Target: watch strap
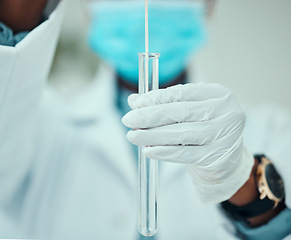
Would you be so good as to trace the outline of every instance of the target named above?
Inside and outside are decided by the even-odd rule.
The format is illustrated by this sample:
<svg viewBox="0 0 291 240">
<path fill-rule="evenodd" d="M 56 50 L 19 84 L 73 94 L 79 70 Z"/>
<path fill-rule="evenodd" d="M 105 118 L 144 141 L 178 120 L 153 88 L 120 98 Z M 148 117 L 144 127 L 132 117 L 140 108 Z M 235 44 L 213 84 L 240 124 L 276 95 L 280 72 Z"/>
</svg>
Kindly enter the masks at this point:
<svg viewBox="0 0 291 240">
<path fill-rule="evenodd" d="M 253 202 L 243 206 L 237 206 L 232 204 L 227 201 L 222 202 L 221 204 L 223 208 L 223 209 L 232 214 L 237 218 L 246 218 L 244 219 L 255 217 L 260 215 L 270 210 L 274 207 L 275 203 L 267 197 L 263 198 L 265 199 L 258 199 L 254 201 Z"/>
</svg>

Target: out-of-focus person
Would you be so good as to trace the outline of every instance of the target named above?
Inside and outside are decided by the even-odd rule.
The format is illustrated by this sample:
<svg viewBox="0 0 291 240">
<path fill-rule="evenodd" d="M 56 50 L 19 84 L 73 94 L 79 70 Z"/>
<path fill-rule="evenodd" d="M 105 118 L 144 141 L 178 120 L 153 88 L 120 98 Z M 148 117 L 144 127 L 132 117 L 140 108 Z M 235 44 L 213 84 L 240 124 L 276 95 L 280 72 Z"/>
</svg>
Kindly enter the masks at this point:
<svg viewBox="0 0 291 240">
<path fill-rule="evenodd" d="M 136 145 L 145 145 L 147 157 L 160 161 L 159 233 L 151 239 L 234 239 L 238 238 L 257 239 L 280 239 L 291 233 L 290 166 L 290 112 L 266 109 L 257 110 L 246 118 L 232 91 L 218 84 L 197 83 L 196 79 L 189 75 L 186 69 L 191 58 L 206 42 L 205 20 L 208 1 L 166 1 L 156 2 L 150 6 L 151 51 L 161 52 L 160 67 L 161 89 L 143 95 L 131 94 L 137 91 L 138 72 L 137 53 L 143 51 L 143 3 L 136 1 L 127 2 L 119 1 L 90 2 L 89 9 L 92 19 L 88 37 L 91 48 L 105 62 L 100 67 L 95 81 L 69 104 L 62 100 L 53 90 L 46 87 L 46 81 L 56 44 L 66 1 L 23 1 L 1 0 L 0 5 L 0 64 L 0 224 L 0 238 L 78 239 L 141 239 L 136 226 L 136 148 L 127 141 L 125 136 L 128 129 L 122 125 L 121 119 L 126 126 L 133 129 L 127 134 L 127 138 Z M 256 153 L 264 153 L 272 162 L 262 155 L 252 156 Z"/>
</svg>

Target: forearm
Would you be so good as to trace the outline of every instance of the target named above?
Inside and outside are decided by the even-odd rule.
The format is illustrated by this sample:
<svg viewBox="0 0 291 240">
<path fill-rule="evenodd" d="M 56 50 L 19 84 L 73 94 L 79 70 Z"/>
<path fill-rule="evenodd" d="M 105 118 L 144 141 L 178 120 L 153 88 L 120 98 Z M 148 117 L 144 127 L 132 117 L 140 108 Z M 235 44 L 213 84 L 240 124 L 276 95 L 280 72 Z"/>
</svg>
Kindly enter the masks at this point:
<svg viewBox="0 0 291 240">
<path fill-rule="evenodd" d="M 0 0 L 0 20 L 11 28 L 12 28 L 15 33 L 23 31 L 31 30 L 38 25 L 47 2 L 47 0 Z"/>
<path fill-rule="evenodd" d="M 255 173 L 258 163 L 255 159 L 255 163 L 251 173 L 250 177 L 246 183 L 228 200 L 231 203 L 237 206 L 243 206 L 248 204 L 254 201 L 259 198 L 259 193 L 257 189 L 255 177 Z M 267 222 L 278 214 L 281 210 L 285 208 L 285 206 L 281 204 L 281 207 L 278 207 L 274 209 L 272 209 L 265 213 L 256 217 L 250 218 L 247 220 L 250 222 L 251 226 L 258 226 L 263 224 Z"/>
</svg>

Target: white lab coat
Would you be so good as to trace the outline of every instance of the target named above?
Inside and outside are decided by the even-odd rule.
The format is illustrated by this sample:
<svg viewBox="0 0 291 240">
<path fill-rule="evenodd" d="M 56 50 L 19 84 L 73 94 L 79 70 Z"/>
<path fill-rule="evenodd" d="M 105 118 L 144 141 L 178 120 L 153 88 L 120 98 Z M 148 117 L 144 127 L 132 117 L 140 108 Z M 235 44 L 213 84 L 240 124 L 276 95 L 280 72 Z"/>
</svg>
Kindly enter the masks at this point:
<svg viewBox="0 0 291 240">
<path fill-rule="evenodd" d="M 92 86 L 69 103 L 62 100 L 51 90 L 44 91 L 46 78 L 53 55 L 65 3 L 61 2 L 50 18 L 35 29 L 21 42 L 15 48 L 0 46 L 0 203 L 0 238 L 44 237 L 51 239 L 80 239 L 137 240 L 136 171 L 136 161 L 132 147 L 125 138 L 126 131 L 121 122 L 121 117 L 115 106 L 115 83 L 112 71 L 104 66 L 99 73 L 96 80 Z M 230 234 L 233 230 L 227 219 L 220 214 L 216 206 L 206 206 L 201 203 L 195 189 L 183 166 L 177 164 L 161 163 L 159 186 L 159 232 L 156 238 L 161 240 L 192 239 L 234 239 L 235 237 Z M 287 197 L 287 205 L 291 207 L 290 184 L 290 177 L 287 179 L 290 168 L 287 164 L 286 157 L 290 156 L 290 135 L 286 134 L 286 124 L 290 133 L 290 122 L 284 122 L 285 132 L 276 132 L 277 135 L 284 134 L 278 151 L 274 150 L 273 159 L 282 160 L 278 168 L 286 179 Z M 256 129 L 257 136 L 253 137 L 254 149 L 268 154 L 268 150 L 261 145 L 256 146 L 256 138 L 260 139 L 259 134 L 264 135 L 263 124 L 259 121 L 261 129 Z M 263 139 L 262 143 L 275 148 L 277 140 L 274 144 Z"/>
</svg>

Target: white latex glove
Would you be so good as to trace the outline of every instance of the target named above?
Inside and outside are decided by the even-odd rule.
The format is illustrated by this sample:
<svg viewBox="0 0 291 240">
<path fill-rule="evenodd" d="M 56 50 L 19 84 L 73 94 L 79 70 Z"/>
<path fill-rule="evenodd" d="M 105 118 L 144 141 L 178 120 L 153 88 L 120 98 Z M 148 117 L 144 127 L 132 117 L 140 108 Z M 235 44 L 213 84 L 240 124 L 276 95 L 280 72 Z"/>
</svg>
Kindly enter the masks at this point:
<svg viewBox="0 0 291 240">
<path fill-rule="evenodd" d="M 246 149 L 243 144 L 243 132 L 245 121 L 245 115 L 232 92 L 228 89 L 216 84 L 202 84 L 192 84 L 178 85 L 164 89 L 156 90 L 142 95 L 134 94 L 130 95 L 128 99 L 129 105 L 133 110 L 126 114 L 122 120 L 125 126 L 134 129 L 129 131 L 127 135 L 128 140 L 136 145 L 146 146 L 144 152 L 147 157 L 156 160 L 160 160 L 185 164 L 200 194 L 202 201 L 208 203 L 217 203 L 229 199 L 249 178 L 254 161 L 253 157 Z"/>
</svg>

